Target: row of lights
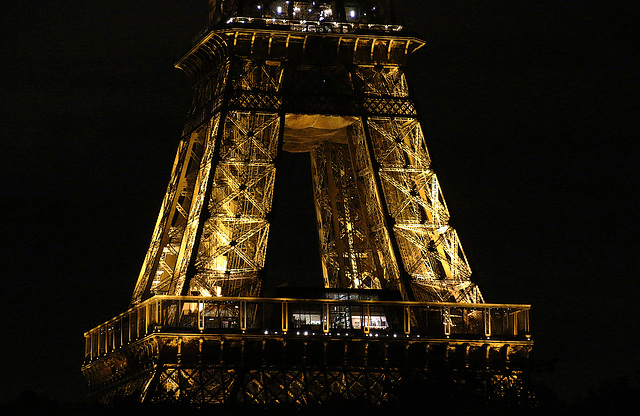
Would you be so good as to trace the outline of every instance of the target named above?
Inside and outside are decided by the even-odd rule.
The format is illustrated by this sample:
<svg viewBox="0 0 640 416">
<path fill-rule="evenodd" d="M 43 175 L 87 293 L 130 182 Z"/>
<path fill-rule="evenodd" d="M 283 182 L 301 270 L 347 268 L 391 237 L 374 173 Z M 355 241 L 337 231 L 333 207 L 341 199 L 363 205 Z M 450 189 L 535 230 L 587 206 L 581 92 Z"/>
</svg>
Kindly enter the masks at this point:
<svg viewBox="0 0 640 416">
<path fill-rule="evenodd" d="M 315 332 L 303 331 L 304 332 L 298 331 L 296 333 L 297 337 L 301 335 L 306 336 L 315 336 L 316 334 Z M 365 336 L 372 337 L 380 337 L 380 333 L 369 333 Z M 391 334 L 384 334 L 384 336 L 389 337 L 398 338 L 398 334 L 395 333 Z M 327 336 L 332 336 L 333 334 L 332 332 L 322 333 Z M 263 335 L 268 335 L 271 333 L 267 330 L 265 330 Z M 342 336 L 342 332 L 338 332 L 334 334 L 337 336 Z M 272 334 L 277 335 L 280 333 L 277 331 L 273 331 Z M 345 332 L 343 336 L 349 336 L 349 332 Z M 410 337 L 410 335 L 406 333 L 405 337 Z M 418 333 L 415 337 L 420 338 Z M 287 334 L 287 332 L 283 332 L 283 334 Z M 242 332 L 245 333 L 245 331 Z"/>
<path fill-rule="evenodd" d="M 356 14 L 356 13 L 355 9 L 353 9 L 349 11 L 349 15 L 351 18 L 355 18 Z M 282 6 L 277 6 L 275 11 L 279 14 L 282 14 L 283 11 Z M 300 12 L 300 8 L 296 7 L 294 10 L 294 17 L 296 12 Z M 262 5 L 257 5 L 257 9 L 260 10 L 262 9 Z M 308 12 L 311 13 L 313 12 L 313 9 L 308 9 Z M 331 13 L 331 9 L 327 9 L 328 13 Z M 289 4 L 290 2 L 291 1 L 287 1 L 284 3 Z M 376 9 L 374 6 L 372 9 L 374 12 Z M 324 16 L 319 19 L 323 20 Z M 325 12 L 323 9 L 322 13 L 324 14 Z M 313 5 L 315 5 L 315 2 L 313 2 Z M 366 15 L 366 13 L 363 14 Z"/>
</svg>

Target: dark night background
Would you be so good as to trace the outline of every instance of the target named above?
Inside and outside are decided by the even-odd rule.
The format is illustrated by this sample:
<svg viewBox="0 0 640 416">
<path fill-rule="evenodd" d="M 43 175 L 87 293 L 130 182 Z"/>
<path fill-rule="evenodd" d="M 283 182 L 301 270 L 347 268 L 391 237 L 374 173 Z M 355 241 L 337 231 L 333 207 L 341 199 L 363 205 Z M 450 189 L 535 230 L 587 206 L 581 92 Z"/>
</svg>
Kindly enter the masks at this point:
<svg viewBox="0 0 640 416">
<path fill-rule="evenodd" d="M 640 295 L 638 268 L 637 142 L 638 74 L 632 58 L 637 54 L 633 1 L 542 1 L 398 0 L 398 20 L 423 36 L 427 43 L 407 68 L 411 93 L 419 106 L 429 149 L 456 227 L 487 302 L 532 304 L 535 380 L 569 403 L 619 383 L 621 376 L 637 383 L 640 367 L 637 299 Z M 81 372 L 84 332 L 126 309 L 151 236 L 191 97 L 187 77 L 172 66 L 206 22 L 203 0 L 72 0 L 61 2 L 24 0 L 2 9 L 0 100 L 1 283 L 3 295 L 0 334 L 0 403 L 12 402 L 25 390 L 61 403 L 81 402 L 86 392 Z M 294 250 L 312 235 L 294 236 L 296 228 L 314 231 L 313 212 L 294 227 L 283 227 L 279 237 Z M 282 183 L 311 196 L 296 167 Z M 277 224 L 295 223 L 298 209 L 293 208 L 274 218 L 274 236 Z M 300 261 L 295 275 L 307 270 Z M 295 251 L 296 260 L 308 254 Z"/>
</svg>

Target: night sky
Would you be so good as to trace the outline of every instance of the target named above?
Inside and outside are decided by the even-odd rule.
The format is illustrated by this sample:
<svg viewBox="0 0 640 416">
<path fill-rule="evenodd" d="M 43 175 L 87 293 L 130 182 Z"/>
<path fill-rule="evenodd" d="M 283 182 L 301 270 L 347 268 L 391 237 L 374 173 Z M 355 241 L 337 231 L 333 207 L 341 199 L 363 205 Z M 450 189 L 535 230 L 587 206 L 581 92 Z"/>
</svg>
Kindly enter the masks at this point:
<svg viewBox="0 0 640 416">
<path fill-rule="evenodd" d="M 638 80 L 632 57 L 637 54 L 631 9 L 636 2 L 556 1 L 401 1 L 397 18 L 428 42 L 407 66 L 410 90 L 417 103 L 434 166 L 471 267 L 487 302 L 532 304 L 531 325 L 534 342 L 535 378 L 569 401 L 623 376 L 634 378 L 640 367 L 637 299 L 640 295 L 638 267 L 637 140 Z M 80 370 L 83 357 L 83 333 L 126 309 L 152 233 L 190 101 L 188 78 L 173 66 L 206 22 L 204 2 L 193 0 L 72 0 L 61 2 L 32 0 L 19 2 L 2 10 L 2 61 L 0 83 L 1 278 L 3 295 L 0 334 L 0 402 L 12 401 L 25 389 L 61 402 L 77 402 L 87 394 Z M 273 234 L 277 224 L 294 223 L 297 228 L 283 227 L 274 241 L 296 247 L 313 236 L 293 234 L 295 229 L 314 231 L 314 212 L 292 221 L 311 199 L 303 157 L 288 157 L 291 166 L 281 183 L 307 193 L 300 203 L 274 219 Z M 316 269 L 312 261 L 293 270 L 296 277 Z M 295 258 L 308 257 L 301 250 Z"/>
</svg>

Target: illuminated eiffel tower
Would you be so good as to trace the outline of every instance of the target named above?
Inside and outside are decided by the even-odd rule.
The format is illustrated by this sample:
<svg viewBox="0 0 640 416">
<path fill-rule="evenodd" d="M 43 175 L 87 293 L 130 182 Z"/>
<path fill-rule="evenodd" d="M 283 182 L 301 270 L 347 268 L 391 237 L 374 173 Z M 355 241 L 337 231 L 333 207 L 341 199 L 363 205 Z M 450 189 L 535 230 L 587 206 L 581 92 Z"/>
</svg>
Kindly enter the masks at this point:
<svg viewBox="0 0 640 416">
<path fill-rule="evenodd" d="M 525 400 L 522 369 L 532 345 L 528 332 L 528 305 L 501 305 L 484 303 L 454 229 L 436 176 L 431 167 L 425 141 L 402 69 L 408 57 L 425 43 L 393 25 L 390 0 L 362 0 L 351 2 L 209 0 L 209 27 L 177 64 L 191 79 L 194 97 L 150 245 L 135 287 L 129 310 L 86 333 L 84 373 L 92 394 L 106 402 L 129 395 L 143 402 L 183 401 L 197 405 L 228 403 L 262 404 L 322 404 L 334 399 L 361 399 L 376 405 L 398 401 L 409 387 L 426 385 L 445 374 L 454 385 L 466 385 L 489 398 L 511 394 Z M 324 288 L 282 291 L 267 298 L 263 289 L 273 195 L 282 152 L 307 152 L 310 158 Z"/>
</svg>

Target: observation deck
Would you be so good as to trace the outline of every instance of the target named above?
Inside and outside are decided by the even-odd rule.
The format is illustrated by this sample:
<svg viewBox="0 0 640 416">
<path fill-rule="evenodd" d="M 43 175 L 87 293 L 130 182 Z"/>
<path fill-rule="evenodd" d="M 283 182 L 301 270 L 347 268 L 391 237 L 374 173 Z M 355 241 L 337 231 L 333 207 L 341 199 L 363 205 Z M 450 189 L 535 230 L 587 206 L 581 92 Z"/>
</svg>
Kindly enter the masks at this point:
<svg viewBox="0 0 640 416">
<path fill-rule="evenodd" d="M 519 373 L 533 345 L 529 333 L 529 305 L 481 304 L 381 300 L 377 293 L 327 293 L 323 299 L 285 298 L 248 298 L 181 296 L 155 296 L 85 333 L 85 359 L 82 370 L 88 380 L 91 393 L 100 396 L 103 389 L 111 394 L 118 394 L 118 383 L 130 390 L 132 377 L 138 379 L 143 401 L 150 402 L 167 400 L 166 396 L 191 394 L 188 386 L 168 375 L 171 371 L 220 373 L 232 378 L 218 385 L 225 392 L 221 397 L 196 399 L 197 403 L 217 403 L 234 402 L 263 404 L 277 402 L 305 403 L 325 400 L 335 388 L 335 383 L 321 383 L 310 390 L 291 395 L 289 382 L 279 383 L 275 400 L 253 394 L 250 379 L 266 372 L 314 374 L 318 373 L 349 376 L 360 373 L 395 379 L 397 384 L 420 373 L 431 378 L 437 369 L 469 374 L 476 378 L 480 371 L 494 378 L 499 374 Z M 380 392 L 365 382 L 360 390 L 367 391 L 366 399 L 375 404 L 384 403 L 394 392 Z M 345 395 L 354 395 L 358 390 L 351 387 L 343 389 Z M 233 383 L 244 385 L 237 391 L 232 391 Z"/>
<path fill-rule="evenodd" d="M 196 36 L 194 41 L 203 36 L 208 30 L 243 26 L 257 28 L 268 28 L 272 30 L 287 30 L 307 32 L 330 33 L 348 33 L 374 31 L 395 32 L 402 30 L 402 25 L 394 23 L 392 7 L 389 0 L 320 1 L 256 0 L 250 0 L 241 2 L 229 0 L 209 0 L 209 27 Z"/>
</svg>

